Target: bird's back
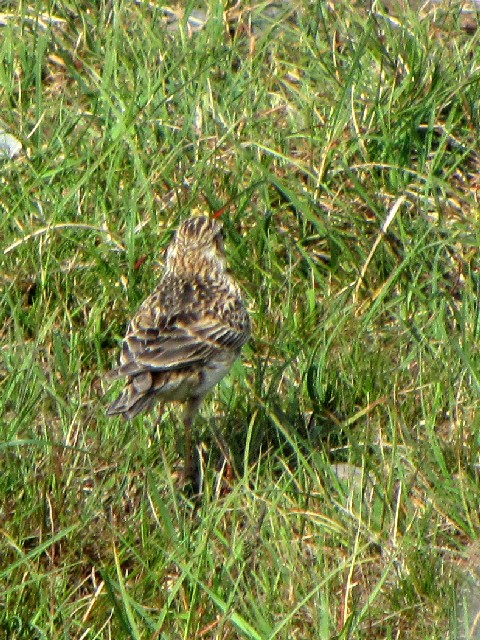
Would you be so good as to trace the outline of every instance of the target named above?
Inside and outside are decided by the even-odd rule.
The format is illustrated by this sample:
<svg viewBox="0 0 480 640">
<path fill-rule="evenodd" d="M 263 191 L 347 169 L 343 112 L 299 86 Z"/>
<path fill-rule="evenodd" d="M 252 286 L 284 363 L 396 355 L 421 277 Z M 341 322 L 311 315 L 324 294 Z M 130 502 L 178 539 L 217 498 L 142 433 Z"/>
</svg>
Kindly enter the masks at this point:
<svg viewBox="0 0 480 640">
<path fill-rule="evenodd" d="M 125 391 L 108 409 L 109 415 L 123 413 L 129 418 L 152 407 L 157 400 L 178 400 L 183 401 L 196 397 L 201 398 L 228 372 L 250 335 L 250 320 L 242 300 L 238 286 L 226 271 L 212 269 L 210 273 L 203 271 L 191 274 L 180 271 L 168 271 L 152 294 L 145 300 L 132 320 L 123 343 L 119 367 L 110 373 L 110 378 L 128 377 Z"/>
</svg>

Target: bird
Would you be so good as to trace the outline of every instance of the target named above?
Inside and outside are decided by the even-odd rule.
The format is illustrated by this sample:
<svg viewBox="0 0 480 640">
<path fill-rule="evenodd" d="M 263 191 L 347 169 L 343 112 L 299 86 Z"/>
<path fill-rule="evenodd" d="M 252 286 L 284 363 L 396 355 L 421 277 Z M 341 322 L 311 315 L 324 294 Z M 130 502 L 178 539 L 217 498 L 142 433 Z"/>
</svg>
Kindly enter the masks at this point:
<svg viewBox="0 0 480 640">
<path fill-rule="evenodd" d="M 151 411 L 157 402 L 179 401 L 185 405 L 183 416 L 185 439 L 184 479 L 186 483 L 193 482 L 196 476 L 196 466 L 192 458 L 192 424 L 205 396 L 228 373 L 251 334 L 251 321 L 238 284 L 227 270 L 223 226 L 217 219 L 204 215 L 193 215 L 180 225 L 166 251 L 163 276 L 150 296 L 145 299 L 129 324 L 122 345 L 118 366 L 107 374 L 108 380 L 126 379 L 122 394 L 106 409 L 109 416 L 121 415 L 130 420 L 141 413 Z"/>
</svg>

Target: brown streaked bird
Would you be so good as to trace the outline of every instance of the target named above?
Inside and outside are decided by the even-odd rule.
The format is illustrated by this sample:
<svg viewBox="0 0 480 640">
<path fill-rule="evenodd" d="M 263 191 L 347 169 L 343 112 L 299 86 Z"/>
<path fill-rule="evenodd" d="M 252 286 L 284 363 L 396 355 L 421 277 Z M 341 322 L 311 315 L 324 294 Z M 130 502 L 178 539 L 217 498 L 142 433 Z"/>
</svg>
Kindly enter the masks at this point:
<svg viewBox="0 0 480 640">
<path fill-rule="evenodd" d="M 178 401 L 186 403 L 183 419 L 185 430 L 185 461 L 184 476 L 188 481 L 195 477 L 195 466 L 192 461 L 191 430 L 194 418 L 205 395 L 227 374 L 250 335 L 250 320 L 242 299 L 239 287 L 226 270 L 223 230 L 219 222 L 206 216 L 195 216 L 182 223 L 166 252 L 164 275 L 155 290 L 142 304 L 128 327 L 121 351 L 119 366 L 107 375 L 110 380 L 126 378 L 125 390 L 107 409 L 107 415 L 121 414 L 129 420 L 141 412 L 151 410 L 157 401 Z"/>
</svg>

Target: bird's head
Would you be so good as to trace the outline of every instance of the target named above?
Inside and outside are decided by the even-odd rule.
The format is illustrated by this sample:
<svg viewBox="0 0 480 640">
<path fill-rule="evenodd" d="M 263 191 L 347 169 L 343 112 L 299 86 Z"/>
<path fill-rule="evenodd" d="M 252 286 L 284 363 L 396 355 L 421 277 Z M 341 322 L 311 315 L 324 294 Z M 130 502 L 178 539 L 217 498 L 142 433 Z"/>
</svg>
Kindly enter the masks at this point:
<svg viewBox="0 0 480 640">
<path fill-rule="evenodd" d="M 166 268 L 174 268 L 179 260 L 203 263 L 213 263 L 218 268 L 223 268 L 225 259 L 224 238 L 223 227 L 218 220 L 203 215 L 192 217 L 183 222 L 178 229 L 173 240 L 167 249 L 166 256 Z"/>
</svg>

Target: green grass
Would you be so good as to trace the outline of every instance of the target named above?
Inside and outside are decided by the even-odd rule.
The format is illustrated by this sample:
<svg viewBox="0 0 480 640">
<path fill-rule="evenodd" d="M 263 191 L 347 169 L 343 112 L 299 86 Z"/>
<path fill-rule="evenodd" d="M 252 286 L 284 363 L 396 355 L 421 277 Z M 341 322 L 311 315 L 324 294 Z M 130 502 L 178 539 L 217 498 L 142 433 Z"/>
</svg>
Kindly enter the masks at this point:
<svg viewBox="0 0 480 640">
<path fill-rule="evenodd" d="M 192 34 L 184 23 L 168 31 L 158 3 L 64 1 L 3 3 L 0 48 L 0 125 L 22 141 L 25 153 L 13 160 L 0 160 L 0 235 L 3 251 L 0 278 L 0 639 L 176 639 L 458 639 L 470 637 L 478 575 L 480 425 L 479 294 L 479 35 L 465 32 L 457 4 L 431 15 L 401 5 L 369 11 L 340 0 L 333 11 L 322 1 L 294 4 L 289 16 L 265 16 L 265 3 L 239 13 L 211 0 L 205 28 Z M 214 212 L 224 205 L 229 262 L 247 297 L 254 322 L 253 337 L 233 371 L 204 404 L 196 433 L 204 448 L 205 491 L 196 507 L 179 490 L 176 475 L 183 435 L 177 408 L 169 409 L 155 430 L 155 415 L 129 422 L 105 417 L 105 408 L 114 393 L 102 380 L 116 361 L 126 322 L 159 277 L 163 253 L 176 226 L 195 207 Z M 226 441 L 238 474 L 228 482 L 219 471 L 218 434 Z"/>
</svg>

